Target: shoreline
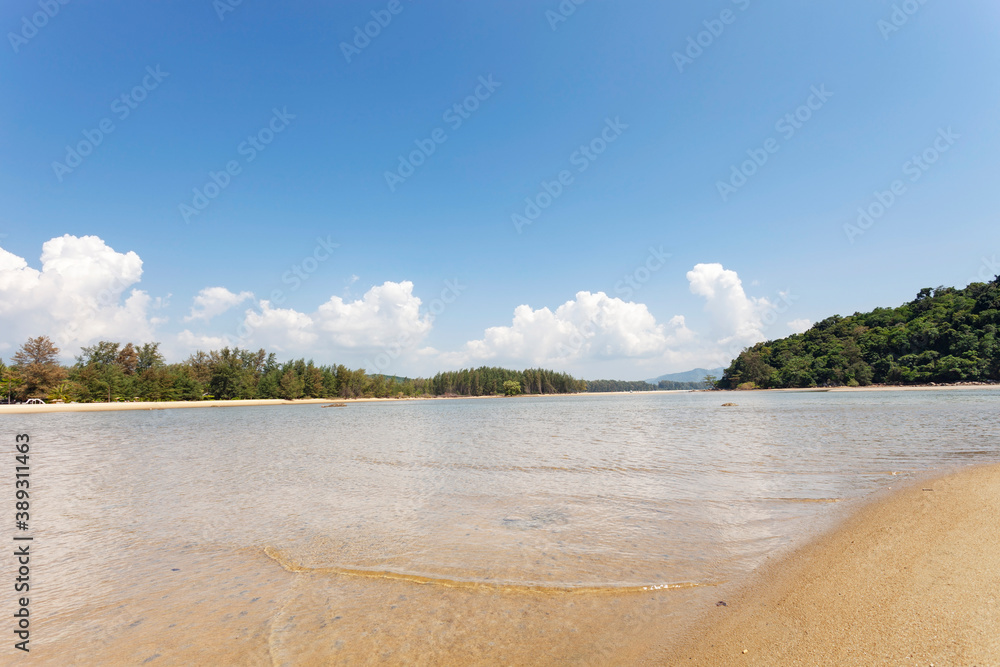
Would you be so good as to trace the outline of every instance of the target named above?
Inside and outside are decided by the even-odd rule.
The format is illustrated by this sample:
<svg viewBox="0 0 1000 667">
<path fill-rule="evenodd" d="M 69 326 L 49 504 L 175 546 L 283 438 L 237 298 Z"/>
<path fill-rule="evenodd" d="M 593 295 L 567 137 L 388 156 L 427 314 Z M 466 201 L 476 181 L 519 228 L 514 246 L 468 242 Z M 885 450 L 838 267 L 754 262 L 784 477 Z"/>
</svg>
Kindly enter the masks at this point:
<svg viewBox="0 0 1000 667">
<path fill-rule="evenodd" d="M 338 403 L 388 402 L 535 398 L 544 397 L 633 395 L 667 395 L 687 393 L 711 393 L 740 394 L 764 392 L 805 393 L 901 391 L 1000 389 L 1000 384 L 954 384 L 950 385 L 876 385 L 864 387 L 798 388 L 740 390 L 663 390 L 644 392 L 617 391 L 613 392 L 583 392 L 560 394 L 523 394 L 512 397 L 500 395 L 478 396 L 430 396 L 374 398 L 318 398 L 289 400 L 283 399 L 252 399 L 189 401 L 150 401 L 103 403 L 73 403 L 0 405 L 0 416 L 7 414 L 32 414 L 70 412 L 92 412 L 197 408 L 284 406 L 293 406 Z"/>
<path fill-rule="evenodd" d="M 719 592 L 722 604 L 707 607 L 677 642 L 662 643 L 645 657 L 642 664 L 699 665 L 731 664 L 734 660 L 747 665 L 805 664 L 867 665 L 992 664 L 1000 652 L 1000 540 L 995 525 L 1000 503 L 1000 464 L 986 464 L 939 474 L 929 473 L 899 488 L 887 488 L 837 522 L 834 527 L 787 554 L 777 555 L 745 580 Z"/>
<path fill-rule="evenodd" d="M 290 406 L 374 402 L 395 402 L 470 399 L 507 398 L 503 396 L 434 396 L 429 397 L 379 398 L 372 397 L 358 398 L 317 398 L 288 400 L 284 399 L 253 399 L 186 401 L 146 401 L 105 403 L 73 403 L 0 405 L 0 415 L 9 414 L 31 414 L 65 412 L 93 412 L 143 410 L 157 410 L 195 408 Z"/>
<path fill-rule="evenodd" d="M 956 383 L 954 384 L 932 384 L 910 385 L 873 385 L 853 387 L 844 386 L 824 388 L 788 388 L 774 389 L 752 390 L 757 391 L 800 392 L 862 392 L 885 391 L 922 391 L 947 390 L 1000 389 L 1000 384 L 982 384 Z M 731 392 L 740 390 L 727 390 Z"/>
</svg>

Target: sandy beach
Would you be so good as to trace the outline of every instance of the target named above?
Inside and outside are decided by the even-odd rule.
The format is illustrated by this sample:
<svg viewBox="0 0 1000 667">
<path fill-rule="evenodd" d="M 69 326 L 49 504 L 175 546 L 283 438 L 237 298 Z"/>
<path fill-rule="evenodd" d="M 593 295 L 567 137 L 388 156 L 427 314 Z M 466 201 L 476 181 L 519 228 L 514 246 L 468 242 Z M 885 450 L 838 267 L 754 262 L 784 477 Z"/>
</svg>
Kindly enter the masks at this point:
<svg viewBox="0 0 1000 667">
<path fill-rule="evenodd" d="M 289 400 L 276 399 L 182 401 L 91 403 L 53 403 L 38 405 L 0 405 L 0 415 L 63 412 L 91 412 L 137 410 L 155 410 L 193 408 L 242 407 L 251 406 L 284 406 L 363 402 L 387 402 L 425 400 L 488 399 L 509 398 L 498 396 L 427 396 L 396 398 L 322 398 Z M 953 385 L 882 386 L 860 387 L 838 387 L 826 389 L 790 389 L 750 390 L 754 392 L 863 392 L 992 389 L 1000 389 L 1000 385 L 981 385 L 957 384 Z M 608 396 L 651 393 L 660 394 L 679 394 L 705 390 L 665 390 L 653 392 L 598 392 L 578 394 L 524 394 L 514 398 L 527 398 L 564 396 Z M 726 390 L 718 392 L 720 395 L 743 394 L 747 391 Z"/>
<path fill-rule="evenodd" d="M 322 398 L 287 400 L 283 399 L 217 400 L 193 401 L 123 402 L 101 403 L 68 403 L 0 405 L 0 414 L 28 414 L 62 412 L 93 412 L 139 410 L 151 410 L 261 406 L 289 406 L 322 404 L 326 405 L 335 404 L 367 402 L 390 402 L 424 400 L 449 400 L 457 398 L 503 398 L 491 396 L 467 397 L 441 397 L 385 398 L 355 398 L 351 399 L 335 398 Z"/>
<path fill-rule="evenodd" d="M 713 605 L 681 642 L 661 647 L 643 660 L 647 664 L 688 665 L 1000 665 L 1000 531 L 996 520 L 1000 509 L 1000 465 L 973 468 L 935 479 L 924 480 L 895 491 L 850 515 L 838 528 L 790 554 L 766 565 L 741 589 L 727 595 L 724 605 Z"/>
<path fill-rule="evenodd" d="M 1000 389 L 1000 384 L 981 384 L 961 383 L 957 384 L 913 385 L 873 385 L 860 387 L 833 387 L 826 390 L 832 392 L 868 392 L 891 391 L 905 391 L 966 390 L 979 390 Z M 823 391 L 816 389 L 782 389 L 772 391 Z"/>
</svg>

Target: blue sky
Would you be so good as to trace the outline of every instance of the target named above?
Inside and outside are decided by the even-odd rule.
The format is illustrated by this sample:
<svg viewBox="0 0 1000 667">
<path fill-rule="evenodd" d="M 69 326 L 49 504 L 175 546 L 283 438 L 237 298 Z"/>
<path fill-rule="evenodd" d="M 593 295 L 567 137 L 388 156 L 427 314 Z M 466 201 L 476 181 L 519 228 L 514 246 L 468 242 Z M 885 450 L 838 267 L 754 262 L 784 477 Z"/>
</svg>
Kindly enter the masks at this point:
<svg viewBox="0 0 1000 667">
<path fill-rule="evenodd" d="M 997 136 L 1000 8 L 984 0 L 953 5 L 938 1 L 804 3 L 749 0 L 683 3 L 433 2 L 274 3 L 226 0 L 159 3 L 11 0 L 0 9 L 0 249 L 0 356 L 8 357 L 27 336 L 50 334 L 69 356 L 96 340 L 158 340 L 172 362 L 200 349 L 236 344 L 392 373 L 420 374 L 467 365 L 550 366 L 582 376 L 633 379 L 723 363 L 745 344 L 786 335 L 828 315 L 899 304 L 926 286 L 961 285 L 999 273 Z M 858 207 L 876 214 L 858 224 Z"/>
</svg>

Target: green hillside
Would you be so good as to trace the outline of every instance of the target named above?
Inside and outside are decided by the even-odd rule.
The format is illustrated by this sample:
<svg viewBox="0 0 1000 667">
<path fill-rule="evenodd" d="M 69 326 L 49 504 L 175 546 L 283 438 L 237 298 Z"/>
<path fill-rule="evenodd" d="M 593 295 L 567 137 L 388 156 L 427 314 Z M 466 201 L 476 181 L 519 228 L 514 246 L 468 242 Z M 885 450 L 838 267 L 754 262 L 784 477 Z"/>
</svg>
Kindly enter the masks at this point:
<svg viewBox="0 0 1000 667">
<path fill-rule="evenodd" d="M 951 383 L 963 381 L 1000 381 L 1000 345 L 996 336 L 1000 323 L 1000 280 L 999 276 L 989 283 L 973 283 L 963 289 L 939 287 L 922 289 L 914 300 L 895 308 L 878 308 L 868 313 L 856 313 L 850 317 L 832 316 L 816 324 L 806 332 L 778 340 L 758 344 L 743 351 L 725 372 L 717 386 L 727 389 L 740 387 L 775 388 L 883 384 Z"/>
</svg>

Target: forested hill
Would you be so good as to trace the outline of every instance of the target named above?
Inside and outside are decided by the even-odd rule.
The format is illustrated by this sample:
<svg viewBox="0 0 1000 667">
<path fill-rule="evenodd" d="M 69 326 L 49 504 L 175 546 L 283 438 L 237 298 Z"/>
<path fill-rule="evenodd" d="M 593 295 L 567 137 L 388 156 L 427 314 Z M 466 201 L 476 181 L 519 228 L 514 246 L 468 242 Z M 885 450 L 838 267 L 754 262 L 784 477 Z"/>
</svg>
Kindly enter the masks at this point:
<svg viewBox="0 0 1000 667">
<path fill-rule="evenodd" d="M 963 289 L 939 287 L 922 289 L 914 300 L 895 308 L 881 308 L 847 317 L 833 316 L 818 323 L 804 333 L 756 345 L 742 352 L 727 369 L 718 384 L 719 388 L 775 388 L 883 384 L 951 383 L 963 381 L 1000 381 L 1000 345 L 997 334 L 1000 326 L 1000 280 L 999 276 L 989 283 L 973 283 Z"/>
</svg>

